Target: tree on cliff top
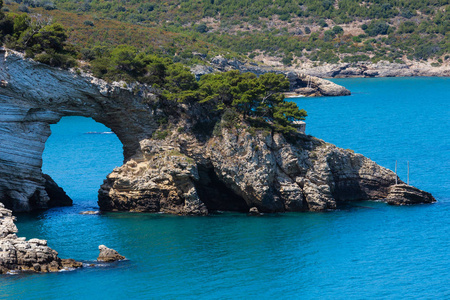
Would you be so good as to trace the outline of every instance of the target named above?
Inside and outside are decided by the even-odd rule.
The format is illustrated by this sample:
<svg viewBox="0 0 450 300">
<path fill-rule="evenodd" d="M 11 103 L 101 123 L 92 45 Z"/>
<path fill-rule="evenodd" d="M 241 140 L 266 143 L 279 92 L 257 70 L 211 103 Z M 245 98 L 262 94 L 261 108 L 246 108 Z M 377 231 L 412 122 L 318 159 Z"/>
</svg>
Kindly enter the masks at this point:
<svg viewBox="0 0 450 300">
<path fill-rule="evenodd" d="M 203 98 L 200 102 L 215 102 L 217 109 L 232 108 L 243 115 L 244 119 L 248 119 L 255 120 L 269 124 L 273 130 L 285 133 L 296 131 L 292 121 L 303 120 L 307 115 L 305 110 L 300 110 L 294 102 L 286 102 L 283 93 L 289 89 L 289 83 L 285 76 L 280 74 L 268 73 L 258 77 L 254 74 L 250 73 L 244 73 L 242 74 L 237 71 L 230 71 L 223 73 L 204 75 L 201 79 L 199 83 Z"/>
</svg>

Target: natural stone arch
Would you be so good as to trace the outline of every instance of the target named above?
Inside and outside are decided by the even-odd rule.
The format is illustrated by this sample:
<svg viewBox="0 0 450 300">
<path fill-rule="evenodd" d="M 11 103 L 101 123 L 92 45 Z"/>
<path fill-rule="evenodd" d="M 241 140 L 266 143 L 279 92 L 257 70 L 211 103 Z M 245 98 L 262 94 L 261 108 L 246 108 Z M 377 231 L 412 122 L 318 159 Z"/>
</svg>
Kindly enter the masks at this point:
<svg viewBox="0 0 450 300">
<path fill-rule="evenodd" d="M 111 173 L 99 190 L 99 205 L 102 210 L 124 210 L 189 214 L 207 214 L 210 210 L 221 209 L 243 211 L 254 206 L 262 212 L 276 212 L 309 210 L 316 211 L 336 208 L 340 202 L 384 199 L 391 204 L 431 203 L 435 201 L 432 195 L 405 184 L 397 184 L 395 173 L 362 156 L 297 132 L 291 143 L 281 134 L 250 133 L 248 124 L 243 121 L 233 128 L 220 127 L 218 136 L 211 132 L 220 121 L 220 116 L 212 114 L 207 105 L 196 103 L 166 103 L 152 95 L 147 87 L 139 85 L 131 87 L 123 83 L 108 84 L 93 77 L 53 68 L 26 59 L 14 52 L 0 49 L 0 200 L 18 212 L 48 207 L 49 197 L 44 187 L 45 181 L 41 169 L 44 144 L 50 134 L 49 124 L 57 123 L 62 116 L 80 116 L 89 117 L 109 127 L 122 142 L 124 150 L 124 165 Z M 157 119 L 168 117 L 167 124 L 161 127 L 171 131 L 151 138 L 158 126 Z M 217 197 L 217 201 L 207 201 L 212 197 Z"/>
<path fill-rule="evenodd" d="M 49 199 L 44 187 L 45 180 L 42 175 L 42 155 L 46 140 L 51 135 L 50 124 L 56 124 L 63 116 L 78 116 L 89 117 L 111 129 L 123 144 L 124 158 L 125 162 L 139 150 L 139 141 L 149 137 L 158 126 L 152 115 L 152 111 L 142 96 L 143 91 L 132 91 L 127 86 L 111 85 L 98 79 L 54 68 L 25 59 L 20 54 L 7 50 L 0 50 L 0 127 L 0 197 L 6 205 L 16 211 L 26 211 L 38 208 L 46 208 Z"/>
</svg>

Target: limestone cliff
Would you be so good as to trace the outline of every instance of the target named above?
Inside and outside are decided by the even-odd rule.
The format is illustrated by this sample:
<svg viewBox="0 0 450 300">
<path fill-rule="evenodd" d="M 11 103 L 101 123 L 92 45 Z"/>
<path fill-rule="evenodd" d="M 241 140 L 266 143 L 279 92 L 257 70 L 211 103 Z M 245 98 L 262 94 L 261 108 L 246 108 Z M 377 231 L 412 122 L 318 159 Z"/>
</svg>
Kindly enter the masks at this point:
<svg viewBox="0 0 450 300">
<path fill-rule="evenodd" d="M 133 93 L 128 85 L 116 83 L 112 85 L 87 75 L 82 75 L 50 67 L 24 58 L 18 53 L 0 48 L 0 201 L 15 211 L 27 211 L 35 209 L 47 208 L 52 205 L 46 189 L 46 180 L 41 172 L 43 150 L 47 139 L 51 133 L 49 125 L 56 123 L 64 116 L 80 116 L 91 117 L 111 128 L 123 143 L 125 160 L 138 150 L 140 140 L 150 137 L 157 125 L 152 111 L 144 100 L 147 90 L 135 89 Z"/>
<path fill-rule="evenodd" d="M 50 131 L 49 125 L 58 122 L 62 116 L 86 116 L 104 124 L 117 134 L 124 147 L 124 165 L 114 170 L 105 181 L 99 192 L 99 205 L 102 210 L 129 210 L 202 215 L 215 210 L 248 211 L 251 206 L 262 212 L 317 210 L 333 209 L 346 201 L 389 198 L 389 203 L 398 204 L 433 202 L 432 196 L 413 187 L 395 184 L 395 174 L 362 156 L 299 133 L 286 139 L 283 135 L 252 127 L 242 119 L 222 120 L 222 115 L 207 104 L 166 102 L 152 93 L 152 87 L 122 83 L 108 84 L 89 75 L 52 68 L 23 58 L 20 54 L 7 50 L 0 51 L 0 201 L 16 212 L 46 208 L 60 201 L 49 197 L 64 198 L 62 193 L 50 193 L 48 187 L 53 185 L 42 173 L 42 152 Z"/>
<path fill-rule="evenodd" d="M 101 209 L 114 211 L 125 210 L 174 213 L 181 214 L 205 214 L 210 211 L 225 210 L 248 212 L 252 206 L 263 212 L 316 211 L 334 209 L 346 202 L 360 200 L 386 200 L 391 204 L 430 203 L 436 201 L 430 194 L 404 184 L 399 180 L 400 184 L 396 185 L 396 175 L 391 171 L 378 165 L 363 155 L 339 148 L 316 138 L 299 133 L 287 140 L 280 134 L 272 134 L 263 130 L 255 132 L 243 123 L 238 123 L 231 128 L 222 127 L 220 132 L 203 141 L 186 129 L 184 133 L 172 132 L 163 140 L 145 140 L 141 142 L 142 155 L 134 157 L 123 166 L 114 170 L 100 188 L 99 203 Z M 188 129 L 190 124 L 176 124 Z"/>
</svg>

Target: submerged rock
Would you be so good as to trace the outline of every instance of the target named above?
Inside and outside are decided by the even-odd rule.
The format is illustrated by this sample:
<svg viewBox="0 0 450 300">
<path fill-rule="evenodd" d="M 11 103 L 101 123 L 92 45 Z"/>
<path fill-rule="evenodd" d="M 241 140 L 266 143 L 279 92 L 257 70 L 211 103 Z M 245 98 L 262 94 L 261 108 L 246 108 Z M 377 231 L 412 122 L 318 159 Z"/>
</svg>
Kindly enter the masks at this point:
<svg viewBox="0 0 450 300">
<path fill-rule="evenodd" d="M 100 213 L 100 211 L 83 211 L 78 214 L 85 215 L 99 215 Z"/>
<path fill-rule="evenodd" d="M 249 210 L 248 215 L 253 216 L 260 216 L 261 214 L 258 209 L 257 207 L 251 207 Z"/>
<path fill-rule="evenodd" d="M 115 250 L 107 247 L 103 245 L 99 245 L 100 254 L 99 255 L 97 259 L 99 261 L 109 262 L 113 262 L 119 260 L 123 260 L 126 258 L 125 257 L 121 255 Z"/>
<path fill-rule="evenodd" d="M 47 240 L 33 239 L 27 240 L 22 237 L 17 237 L 17 228 L 14 223 L 15 219 L 12 215 L 11 210 L 7 209 L 0 202 L 0 274 L 4 274 L 10 272 L 24 271 L 35 272 L 56 272 L 63 269 L 72 268 L 77 268 L 82 267 L 82 263 L 76 261 L 72 259 L 60 259 L 56 251 L 47 246 Z"/>
</svg>

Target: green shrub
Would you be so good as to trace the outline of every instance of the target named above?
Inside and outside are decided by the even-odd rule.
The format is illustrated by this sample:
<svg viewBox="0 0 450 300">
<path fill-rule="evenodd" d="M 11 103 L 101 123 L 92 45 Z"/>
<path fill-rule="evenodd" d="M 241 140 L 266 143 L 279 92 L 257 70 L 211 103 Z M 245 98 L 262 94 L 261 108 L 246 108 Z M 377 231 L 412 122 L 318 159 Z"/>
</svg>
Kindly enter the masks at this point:
<svg viewBox="0 0 450 300">
<path fill-rule="evenodd" d="M 158 130 L 159 131 L 155 131 L 152 136 L 153 138 L 154 139 L 159 140 L 163 140 L 168 136 L 170 132 L 167 130 L 162 131 Z"/>
</svg>

